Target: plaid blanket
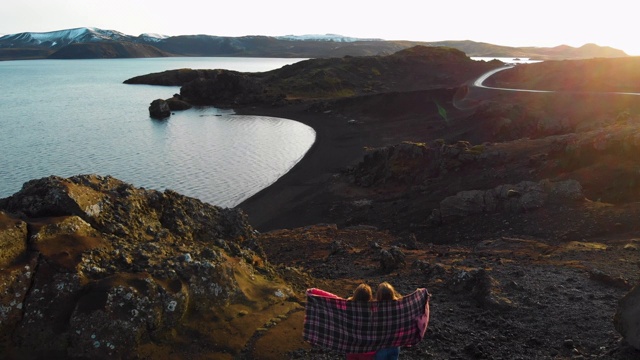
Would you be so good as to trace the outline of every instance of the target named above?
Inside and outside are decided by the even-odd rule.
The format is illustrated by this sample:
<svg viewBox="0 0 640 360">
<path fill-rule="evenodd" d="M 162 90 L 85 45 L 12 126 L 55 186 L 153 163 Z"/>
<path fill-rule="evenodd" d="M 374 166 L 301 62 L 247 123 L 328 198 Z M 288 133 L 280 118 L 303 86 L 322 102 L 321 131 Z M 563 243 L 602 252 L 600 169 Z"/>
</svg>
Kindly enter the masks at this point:
<svg viewBox="0 0 640 360">
<path fill-rule="evenodd" d="M 335 295 L 322 290 L 313 288 L 307 290 L 303 336 L 304 340 L 314 345 L 341 352 L 352 353 L 358 353 L 374 351 L 382 348 L 400 346 L 410 346 L 419 343 L 424 337 L 429 319 L 429 294 L 427 289 L 421 288 L 397 301 L 365 302 L 348 301 Z"/>
</svg>

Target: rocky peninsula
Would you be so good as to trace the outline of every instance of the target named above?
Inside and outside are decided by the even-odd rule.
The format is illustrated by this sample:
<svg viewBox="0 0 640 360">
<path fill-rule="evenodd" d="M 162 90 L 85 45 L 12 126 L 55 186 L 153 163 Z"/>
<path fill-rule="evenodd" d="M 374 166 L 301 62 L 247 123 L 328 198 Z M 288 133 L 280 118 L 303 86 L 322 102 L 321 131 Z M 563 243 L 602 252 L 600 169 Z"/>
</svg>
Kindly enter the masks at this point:
<svg viewBox="0 0 640 360">
<path fill-rule="evenodd" d="M 490 90 L 468 86 L 480 75 L 503 64 L 475 62 L 453 49 L 416 47 L 390 56 L 312 60 L 261 74 L 192 70 L 150 75 L 143 81 L 180 82 L 179 101 L 233 107 L 238 113 L 271 115 L 298 120 L 317 129 L 317 141 L 302 161 L 277 182 L 233 209 L 222 209 L 176 193 L 141 189 L 107 176 L 51 177 L 27 182 L 21 191 L 0 201 L 2 353 L 11 358 L 39 358 L 45 354 L 71 358 L 308 359 L 342 359 L 344 355 L 312 347 L 301 340 L 305 288 L 319 287 L 347 297 L 359 282 L 391 281 L 402 294 L 424 286 L 432 293 L 432 316 L 425 339 L 415 347 L 402 349 L 402 359 L 634 359 L 640 356 L 637 317 L 640 292 L 640 245 L 638 164 L 640 104 L 634 95 L 610 94 L 595 81 L 575 92 L 535 93 Z M 518 76 L 503 71 L 511 84 L 545 78 L 549 87 L 559 77 L 543 76 L 549 71 L 568 73 L 587 64 L 567 61 L 517 71 Z"/>
</svg>

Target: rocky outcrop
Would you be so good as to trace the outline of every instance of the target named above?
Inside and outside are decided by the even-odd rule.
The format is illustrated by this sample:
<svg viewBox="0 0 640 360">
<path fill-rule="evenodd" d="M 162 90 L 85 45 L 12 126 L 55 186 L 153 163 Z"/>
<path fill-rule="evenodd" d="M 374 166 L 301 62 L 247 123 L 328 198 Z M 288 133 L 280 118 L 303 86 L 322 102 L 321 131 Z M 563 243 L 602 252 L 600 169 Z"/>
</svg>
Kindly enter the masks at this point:
<svg viewBox="0 0 640 360">
<path fill-rule="evenodd" d="M 586 163 L 593 157 L 611 155 L 616 156 L 620 159 L 635 159 L 636 154 L 640 149 L 640 136 L 637 126 L 623 126 L 628 123 L 632 123 L 633 120 L 621 120 L 615 124 L 582 134 L 579 136 L 574 136 L 568 139 L 565 149 L 565 153 L 569 160 L 573 164 L 582 164 Z"/>
<path fill-rule="evenodd" d="M 536 109 L 520 104 L 515 104 L 489 100 L 480 103 L 475 112 L 471 117 L 475 121 L 483 123 L 482 127 L 479 131 L 486 133 L 488 138 L 500 141 L 509 141 L 527 137 L 536 138 L 553 135 L 569 133 L 575 129 L 577 120 L 572 120 L 566 117 L 559 118 L 548 114 L 542 109 Z"/>
<path fill-rule="evenodd" d="M 568 180 L 557 182 L 552 182 L 548 180 L 543 180 L 539 182 L 524 181 L 514 185 L 504 184 L 489 190 L 472 190 L 462 191 L 455 195 L 447 197 L 440 202 L 440 207 L 434 210 L 428 220 L 432 223 L 441 223 L 474 214 L 502 212 L 518 213 L 529 211 L 540 208 L 551 202 L 560 201 L 576 201 L 585 200 L 580 183 L 574 180 Z"/>
<path fill-rule="evenodd" d="M 200 105 L 213 105 L 217 106 L 230 107 L 238 105 L 257 104 L 267 103 L 276 100 L 267 91 L 265 87 L 258 78 L 235 71 L 219 70 L 211 78 L 198 78 L 183 85 L 180 91 L 180 95 L 190 103 Z"/>
<path fill-rule="evenodd" d="M 267 89 L 259 76 L 249 73 L 242 73 L 235 71 L 217 69 L 213 70 L 178 69 L 135 77 L 125 81 L 126 84 L 145 84 L 175 86 L 181 86 L 180 94 L 168 100 L 170 110 L 182 110 L 188 108 L 192 105 L 206 105 L 222 107 L 230 107 L 251 104 L 273 104 L 284 100 L 284 95 Z"/>
<path fill-rule="evenodd" d="M 151 85 L 174 86 L 182 86 L 197 79 L 207 79 L 214 78 L 220 70 L 193 69 L 183 68 L 184 69 L 169 70 L 161 72 L 137 76 L 124 81 L 124 84 L 142 84 Z"/>
<path fill-rule="evenodd" d="M 169 117 L 172 111 L 186 110 L 192 108 L 192 105 L 187 102 L 183 100 L 181 96 L 176 94 L 175 96 L 166 100 L 160 99 L 155 100 L 150 104 L 149 109 L 150 117 L 152 118 L 161 120 Z"/>
<path fill-rule="evenodd" d="M 155 119 L 165 119 L 171 115 L 171 110 L 167 101 L 161 99 L 157 99 L 152 101 L 149 107 L 150 118 L 151 117 Z"/>
<path fill-rule="evenodd" d="M 486 269 L 473 269 L 469 271 L 462 270 L 451 278 L 448 285 L 455 293 L 462 293 L 476 300 L 482 307 L 492 309 L 503 311 L 512 309 L 516 306 L 512 301 L 501 294 L 500 284 L 492 277 Z"/>
<path fill-rule="evenodd" d="M 170 110 L 173 111 L 186 110 L 192 108 L 192 105 L 187 102 L 183 100 L 181 96 L 176 94 L 172 98 L 166 99 L 167 105 L 168 105 Z"/>
<path fill-rule="evenodd" d="M 25 222 L 15 219 L 0 210 L 0 268 L 7 268 L 13 261 L 26 253 L 26 242 L 16 241 L 16 239 L 23 239 L 27 237 L 27 225 Z"/>
<path fill-rule="evenodd" d="M 617 310 L 614 317 L 614 325 L 617 331 L 622 335 L 626 342 L 635 348 L 640 350 L 640 324 L 638 320 L 640 317 L 640 286 L 636 286 L 619 301 Z"/>
<path fill-rule="evenodd" d="M 246 217 L 241 211 L 216 207 L 171 191 L 161 192 L 137 188 L 111 177 L 86 175 L 68 178 L 50 177 L 26 182 L 21 191 L 8 198 L 0 199 L 0 296 L 0 339 L 5 343 L 4 347 L 22 358 L 57 357 L 104 359 L 134 357 L 139 349 L 160 346 L 166 350 L 204 340 L 211 344 L 228 344 L 206 349 L 210 353 L 237 353 L 252 334 L 251 330 L 230 335 L 229 328 L 246 327 L 252 330 L 261 327 L 266 320 L 261 314 L 277 303 L 280 308 L 294 293 L 266 261 Z M 231 335 L 234 341 L 224 341 Z"/>
<path fill-rule="evenodd" d="M 181 85 L 181 94 L 185 100 L 194 105 L 209 105 L 221 107 L 233 107 L 247 105 L 282 105 L 289 101 L 348 98 L 359 95 L 369 95 L 382 93 L 416 91 L 455 87 L 492 69 L 502 66 L 501 62 L 481 62 L 470 59 L 461 51 L 446 47 L 433 47 L 417 46 L 390 55 L 331 58 L 318 58 L 297 62 L 272 71 L 256 73 L 244 73 L 227 70 L 202 70 L 180 69 L 134 77 L 124 82 L 130 84 Z"/>
<path fill-rule="evenodd" d="M 402 266 L 406 266 L 405 255 L 400 248 L 394 246 L 388 250 L 382 248 L 379 253 L 380 261 L 380 267 L 382 271 L 388 273 Z"/>
<path fill-rule="evenodd" d="M 350 170 L 355 184 L 359 186 L 368 187 L 376 185 L 391 184 L 416 185 L 422 184 L 428 179 L 437 177 L 459 169 L 464 166 L 477 162 L 502 157 L 503 153 L 491 151 L 484 145 L 473 145 L 466 141 L 459 141 L 454 144 L 448 145 L 441 141 L 436 141 L 421 143 L 408 142 L 381 148 L 369 149 L 362 162 Z"/>
</svg>

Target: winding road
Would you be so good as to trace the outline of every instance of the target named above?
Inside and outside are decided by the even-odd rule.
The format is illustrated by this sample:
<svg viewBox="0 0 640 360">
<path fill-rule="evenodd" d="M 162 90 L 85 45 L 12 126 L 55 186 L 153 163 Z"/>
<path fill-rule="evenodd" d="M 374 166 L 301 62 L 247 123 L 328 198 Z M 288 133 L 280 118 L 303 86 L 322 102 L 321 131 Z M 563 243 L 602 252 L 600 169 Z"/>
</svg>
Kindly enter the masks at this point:
<svg viewBox="0 0 640 360">
<path fill-rule="evenodd" d="M 508 65 L 503 67 L 492 70 L 484 74 L 480 77 L 474 81 L 473 86 L 480 88 L 508 91 L 530 92 L 543 93 L 554 92 L 552 91 L 540 90 L 520 89 L 500 88 L 484 86 L 483 83 L 485 81 L 491 76 L 501 71 L 513 68 L 516 65 Z"/>
<path fill-rule="evenodd" d="M 507 65 L 493 70 L 492 70 L 484 74 L 477 79 L 473 82 L 472 86 L 479 88 L 506 91 L 522 92 L 541 93 L 552 93 L 558 91 L 546 90 L 520 89 L 491 87 L 483 85 L 484 81 L 485 81 L 491 76 L 501 71 L 507 70 L 516 66 L 514 65 Z M 633 95 L 638 96 L 640 93 L 626 92 L 592 92 L 590 93 L 599 94 L 597 93 L 606 94 Z"/>
</svg>

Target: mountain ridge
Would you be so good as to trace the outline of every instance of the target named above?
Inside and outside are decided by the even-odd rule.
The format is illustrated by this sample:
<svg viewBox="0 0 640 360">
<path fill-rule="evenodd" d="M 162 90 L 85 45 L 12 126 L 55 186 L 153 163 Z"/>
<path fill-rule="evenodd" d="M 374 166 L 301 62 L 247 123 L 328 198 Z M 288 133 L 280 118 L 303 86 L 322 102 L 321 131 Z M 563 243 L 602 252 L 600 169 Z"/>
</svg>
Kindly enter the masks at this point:
<svg viewBox="0 0 640 360">
<path fill-rule="evenodd" d="M 628 56 L 624 51 L 594 44 L 586 44 L 578 48 L 562 45 L 550 48 L 536 47 L 511 47 L 467 40 L 452 40 L 429 42 L 402 40 L 364 39 L 333 34 L 315 35 L 297 35 L 273 36 L 252 35 L 237 37 L 227 37 L 211 35 L 184 35 L 172 36 L 144 33 L 137 36 L 128 35 L 115 30 L 106 30 L 93 27 L 82 27 L 48 32 L 25 32 L 0 36 L 0 60 L 10 60 L 54 58 L 58 59 L 101 58 L 103 53 L 112 54 L 108 49 L 97 52 L 96 46 L 104 46 L 112 49 L 114 44 L 102 45 L 115 42 L 146 45 L 157 48 L 143 52 L 135 51 L 119 53 L 118 57 L 196 56 L 207 57 L 223 56 L 230 57 L 248 57 L 315 58 L 376 55 L 389 54 L 418 45 L 431 46 L 446 46 L 460 50 L 472 57 L 522 57 L 541 60 L 554 60 L 579 59 L 597 57 L 624 57 Z M 98 44 L 87 48 L 85 52 L 74 50 L 55 54 L 68 46 L 85 43 Z"/>
</svg>

